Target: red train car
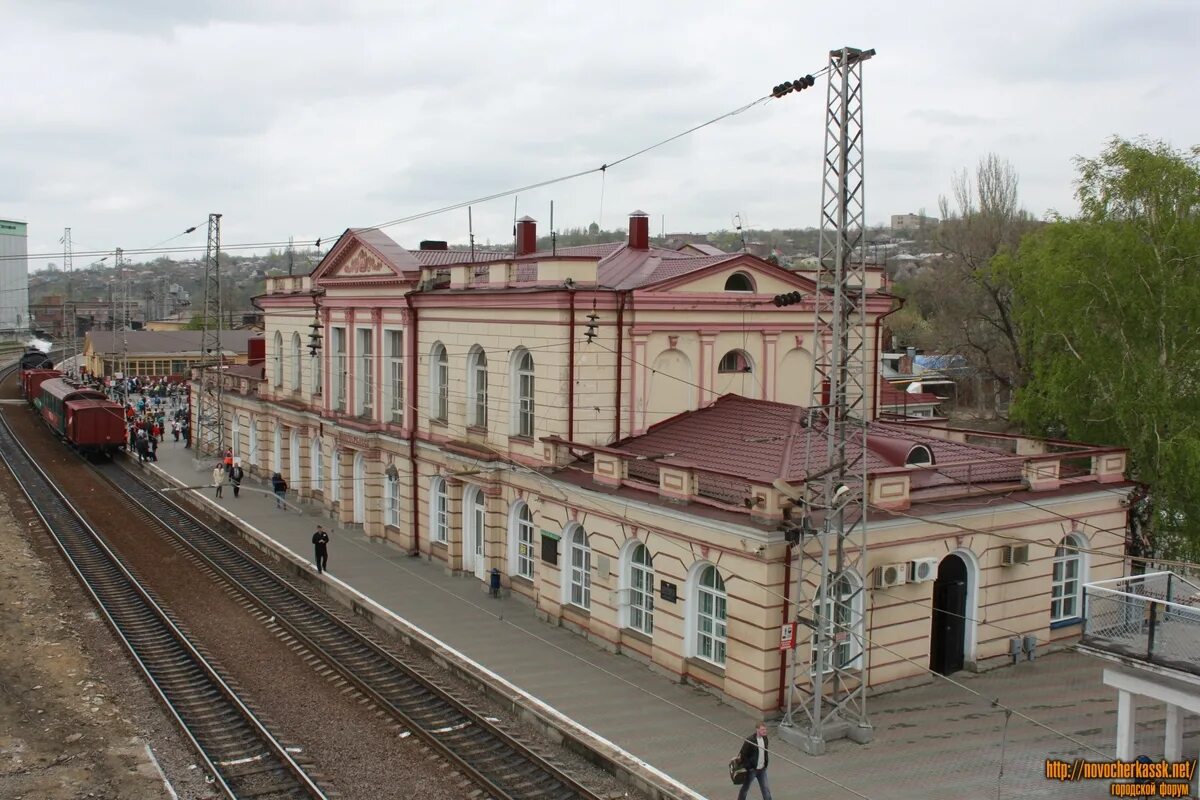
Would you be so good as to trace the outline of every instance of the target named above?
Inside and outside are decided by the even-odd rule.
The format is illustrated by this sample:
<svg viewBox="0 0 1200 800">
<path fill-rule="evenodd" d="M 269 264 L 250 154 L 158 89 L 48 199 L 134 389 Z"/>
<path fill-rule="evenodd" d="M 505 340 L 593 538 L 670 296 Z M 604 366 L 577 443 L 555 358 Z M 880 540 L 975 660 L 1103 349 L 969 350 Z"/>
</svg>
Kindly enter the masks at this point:
<svg viewBox="0 0 1200 800">
<path fill-rule="evenodd" d="M 58 370 L 52 369 L 38 369 L 23 370 L 19 376 L 22 396 L 33 402 L 40 394 L 40 386 L 42 382 L 50 378 L 61 377 L 62 373 Z"/>
<path fill-rule="evenodd" d="M 109 400 L 101 391 L 77 386 L 61 378 L 52 378 L 43 381 L 35 404 L 43 419 L 52 430 L 82 452 L 109 455 L 126 445 L 126 430 L 122 406 Z"/>
</svg>

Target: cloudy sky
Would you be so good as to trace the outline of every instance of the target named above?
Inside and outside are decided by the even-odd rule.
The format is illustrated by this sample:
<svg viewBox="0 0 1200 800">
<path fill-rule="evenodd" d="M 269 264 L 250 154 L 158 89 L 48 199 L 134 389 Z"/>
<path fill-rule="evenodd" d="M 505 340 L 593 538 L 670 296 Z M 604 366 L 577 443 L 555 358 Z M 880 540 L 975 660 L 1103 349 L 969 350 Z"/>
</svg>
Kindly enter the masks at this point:
<svg viewBox="0 0 1200 800">
<path fill-rule="evenodd" d="M 30 253 L 56 252 L 63 227 L 72 227 L 77 250 L 152 246 L 220 211 L 225 243 L 315 239 L 598 166 L 767 94 L 773 85 L 825 66 L 829 48 L 849 45 L 878 50 L 865 69 L 868 220 L 923 208 L 933 215 L 955 172 L 994 151 L 1020 171 L 1022 203 L 1032 212 L 1073 211 L 1073 156 L 1097 154 L 1107 137 L 1149 135 L 1182 147 L 1200 143 L 1200 107 L 1194 63 L 1200 35 L 1200 3 L 1195 0 L 1103 0 L 813 3 L 688 0 L 573 2 L 362 0 L 107 0 L 8 0 L 0 29 L 6 79 L 0 123 L 0 216 L 28 220 Z M 557 226 L 622 225 L 629 210 L 643 209 L 671 232 L 729 228 L 736 213 L 753 228 L 817 224 L 825 87 L 767 103 L 608 171 L 519 195 L 516 209 L 546 225 L 553 199 Z M 399 243 L 414 247 L 422 237 L 466 241 L 466 210 L 387 229 Z M 511 241 L 512 197 L 474 206 L 476 241 Z M 170 244 L 204 244 L 200 231 Z"/>
</svg>

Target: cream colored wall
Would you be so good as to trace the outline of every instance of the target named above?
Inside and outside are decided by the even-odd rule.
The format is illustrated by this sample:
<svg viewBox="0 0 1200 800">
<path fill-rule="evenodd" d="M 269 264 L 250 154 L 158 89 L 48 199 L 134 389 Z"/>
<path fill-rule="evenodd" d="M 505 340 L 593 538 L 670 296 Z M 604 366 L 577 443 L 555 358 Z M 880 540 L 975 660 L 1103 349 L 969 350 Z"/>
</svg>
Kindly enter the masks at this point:
<svg viewBox="0 0 1200 800">
<path fill-rule="evenodd" d="M 268 312 L 265 316 L 266 365 L 264 390 L 273 397 L 304 403 L 312 403 L 311 378 L 314 362 L 308 347 L 312 317 L 305 317 L 302 309 L 285 309 L 278 313 Z M 293 334 L 299 336 L 301 372 L 299 384 L 295 380 L 294 372 L 295 358 L 291 347 Z M 275 365 L 280 358 L 282 366 L 282 383 L 278 385 L 275 379 Z M 277 350 L 275 336 L 277 332 L 282 336 L 282 351 Z"/>
<path fill-rule="evenodd" d="M 725 285 L 729 277 L 735 273 L 741 272 L 750 276 L 755 288 L 755 294 L 780 294 L 796 290 L 795 285 L 778 277 L 744 268 L 731 268 L 723 271 L 716 272 L 686 283 L 672 290 L 685 293 L 703 292 L 714 293 L 721 293 L 725 291 Z M 745 299 L 753 296 L 749 293 L 745 293 L 740 296 Z M 738 296 L 737 292 L 732 295 Z"/>
</svg>

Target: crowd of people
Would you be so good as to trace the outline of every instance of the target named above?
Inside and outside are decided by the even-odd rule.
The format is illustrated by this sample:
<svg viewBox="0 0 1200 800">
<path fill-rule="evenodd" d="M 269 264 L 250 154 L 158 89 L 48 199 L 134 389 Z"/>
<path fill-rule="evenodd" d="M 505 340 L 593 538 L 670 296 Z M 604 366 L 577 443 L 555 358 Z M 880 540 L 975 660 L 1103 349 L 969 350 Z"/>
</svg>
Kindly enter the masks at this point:
<svg viewBox="0 0 1200 800">
<path fill-rule="evenodd" d="M 104 388 L 115 401 L 123 402 L 130 452 L 136 452 L 140 461 L 157 461 L 158 446 L 170 435 L 177 446 L 181 441 L 185 447 L 191 447 L 191 429 L 188 407 L 188 387 L 183 384 L 173 383 L 165 380 L 131 377 L 126 382 L 109 380 Z"/>
</svg>

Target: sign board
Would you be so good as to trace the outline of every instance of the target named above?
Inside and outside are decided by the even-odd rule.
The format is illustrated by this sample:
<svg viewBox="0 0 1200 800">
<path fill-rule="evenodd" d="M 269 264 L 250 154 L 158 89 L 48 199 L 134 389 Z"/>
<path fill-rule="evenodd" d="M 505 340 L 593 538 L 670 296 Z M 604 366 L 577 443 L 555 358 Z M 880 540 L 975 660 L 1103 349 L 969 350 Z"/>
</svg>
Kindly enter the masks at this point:
<svg viewBox="0 0 1200 800">
<path fill-rule="evenodd" d="M 796 640 L 797 624 L 793 622 L 782 624 L 781 631 L 781 636 L 779 650 L 784 651 L 794 649 L 796 645 Z"/>
<path fill-rule="evenodd" d="M 541 533 L 541 560 L 545 563 L 552 565 L 558 565 L 558 542 L 561 537 L 557 535 L 543 530 Z"/>
<path fill-rule="evenodd" d="M 663 601 L 673 603 L 677 602 L 677 585 L 663 580 L 660 584 L 660 596 Z"/>
</svg>

